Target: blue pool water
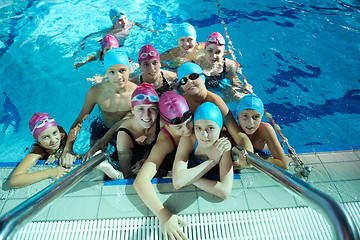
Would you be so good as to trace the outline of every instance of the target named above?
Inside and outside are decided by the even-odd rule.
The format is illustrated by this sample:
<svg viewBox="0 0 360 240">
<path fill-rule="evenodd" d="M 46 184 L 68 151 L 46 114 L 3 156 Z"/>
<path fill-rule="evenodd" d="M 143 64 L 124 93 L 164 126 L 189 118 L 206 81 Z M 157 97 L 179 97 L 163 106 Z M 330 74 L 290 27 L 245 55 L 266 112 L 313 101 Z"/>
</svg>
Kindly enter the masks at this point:
<svg viewBox="0 0 360 240">
<path fill-rule="evenodd" d="M 289 1 L 282 0 L 266 1 L 243 1 L 235 3 L 228 0 L 219 0 L 221 13 L 227 26 L 229 35 L 236 49 L 237 60 L 244 66 L 243 72 L 249 83 L 254 86 L 254 91 L 264 100 L 266 110 L 272 114 L 293 147 L 300 149 L 360 146 L 360 120 L 360 2 L 353 0 L 323 0 L 307 1 L 303 0 Z M 79 41 L 88 34 L 110 26 L 108 10 L 119 1 L 100 0 L 96 1 L 58 1 L 2 1 L 0 7 L 0 23 L 2 31 L 0 37 L 0 90 L 7 95 L 0 94 L 2 120 L 0 126 L 0 157 L 2 162 L 17 162 L 23 157 L 25 148 L 31 145 L 33 141 L 28 128 L 28 122 L 34 112 L 48 112 L 56 118 L 59 125 L 68 130 L 82 107 L 85 95 L 91 84 L 84 79 L 105 73 L 99 62 L 92 62 L 77 70 L 73 67 L 75 51 L 79 49 Z M 224 28 L 219 18 L 215 1 L 142 0 L 138 1 L 125 0 L 121 2 L 130 19 L 151 28 L 161 30 L 156 34 L 135 27 L 125 43 L 125 49 L 133 60 L 137 60 L 137 52 L 143 44 L 152 44 L 161 52 L 177 44 L 172 34 L 179 23 L 187 21 L 194 25 L 198 34 L 198 41 L 204 41 L 211 32 L 218 31 L 224 34 Z M 90 120 L 85 123 L 75 148 L 82 153 L 87 149 L 89 135 L 86 130 Z M 84 57 L 97 49 L 98 39 L 91 39 L 86 43 L 84 51 L 78 53 L 77 57 Z M 96 111 L 90 118 L 96 116 Z"/>
</svg>

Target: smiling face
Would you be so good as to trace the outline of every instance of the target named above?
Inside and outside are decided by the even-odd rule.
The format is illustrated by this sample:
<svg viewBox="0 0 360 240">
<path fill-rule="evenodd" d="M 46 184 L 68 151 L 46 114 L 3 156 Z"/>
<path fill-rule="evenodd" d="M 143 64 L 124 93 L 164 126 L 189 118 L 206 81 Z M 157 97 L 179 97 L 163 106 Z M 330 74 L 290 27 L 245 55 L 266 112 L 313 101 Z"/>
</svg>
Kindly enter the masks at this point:
<svg viewBox="0 0 360 240">
<path fill-rule="evenodd" d="M 123 88 L 128 80 L 129 78 L 130 71 L 128 67 L 124 65 L 120 64 L 116 64 L 109 67 L 106 71 L 106 73 L 110 83 L 115 87 L 118 88 Z"/>
<path fill-rule="evenodd" d="M 183 36 L 185 37 L 180 37 L 178 40 L 178 44 L 180 48 L 181 49 L 187 52 L 190 51 L 191 51 L 195 48 L 196 44 L 196 39 L 193 37 L 187 36 Z"/>
<path fill-rule="evenodd" d="M 214 44 L 210 44 L 205 48 L 204 55 L 207 62 L 213 65 L 214 64 L 220 62 L 223 57 L 225 48 L 223 47 L 225 46 L 221 46 Z"/>
<path fill-rule="evenodd" d="M 52 151 L 56 151 L 59 149 L 61 142 L 61 136 L 59 130 L 57 126 L 53 126 L 46 129 L 42 132 L 40 134 L 38 138 L 38 141 L 41 146 L 46 149 Z"/>
<path fill-rule="evenodd" d="M 134 115 L 135 119 L 143 128 L 147 129 L 151 127 L 156 121 L 156 119 L 158 115 L 158 109 L 157 104 L 145 104 L 141 105 L 138 105 L 134 106 L 132 111 Z"/>
<path fill-rule="evenodd" d="M 258 111 L 251 109 L 246 109 L 242 111 L 241 111 L 237 118 L 238 118 L 240 127 L 242 128 L 247 135 L 250 135 L 256 132 L 256 131 L 259 127 L 262 118 L 260 113 Z"/>
<path fill-rule="evenodd" d="M 158 59 L 152 59 L 150 60 L 146 60 L 141 62 L 140 66 L 140 70 L 142 71 L 145 78 L 148 78 L 153 79 L 159 75 L 160 73 L 160 63 Z"/>
<path fill-rule="evenodd" d="M 168 127 L 174 135 L 179 136 L 190 136 L 193 131 L 193 121 L 191 116 L 189 119 L 184 122 L 180 124 L 174 125 L 167 125 Z"/>
<path fill-rule="evenodd" d="M 205 147 L 211 147 L 219 138 L 221 129 L 220 128 L 214 121 L 210 120 L 203 119 L 199 119 L 195 121 L 194 129 L 195 135 L 198 141 L 198 144 Z"/>
</svg>

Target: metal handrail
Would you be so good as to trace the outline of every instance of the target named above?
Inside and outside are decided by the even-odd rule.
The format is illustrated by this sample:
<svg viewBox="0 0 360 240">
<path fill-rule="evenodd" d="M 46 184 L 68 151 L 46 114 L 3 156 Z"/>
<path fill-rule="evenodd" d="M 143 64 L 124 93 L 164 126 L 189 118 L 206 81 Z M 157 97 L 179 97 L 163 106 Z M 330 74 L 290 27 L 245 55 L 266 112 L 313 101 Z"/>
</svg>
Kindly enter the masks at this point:
<svg viewBox="0 0 360 240">
<path fill-rule="evenodd" d="M 104 160 L 109 159 L 109 155 L 105 152 L 102 152 L 76 168 L 59 180 L 55 182 L 22 203 L 8 212 L 0 218 L 0 240 L 6 239 L 13 233 L 14 233 L 39 213 L 39 211 L 54 200 L 59 197 L 67 191 L 83 178 L 85 175 L 91 171 Z"/>
<path fill-rule="evenodd" d="M 266 161 L 257 155 L 250 152 L 248 152 L 247 161 L 258 170 L 271 177 L 276 182 L 281 184 L 306 200 L 310 206 L 324 216 L 325 216 L 332 229 L 333 237 L 338 240 L 359 240 L 359 233 L 353 220 L 347 210 L 335 199 L 323 192 L 313 187 L 309 184 L 284 170 Z M 236 146 L 232 150 L 236 155 L 240 155 L 242 149 Z"/>
</svg>

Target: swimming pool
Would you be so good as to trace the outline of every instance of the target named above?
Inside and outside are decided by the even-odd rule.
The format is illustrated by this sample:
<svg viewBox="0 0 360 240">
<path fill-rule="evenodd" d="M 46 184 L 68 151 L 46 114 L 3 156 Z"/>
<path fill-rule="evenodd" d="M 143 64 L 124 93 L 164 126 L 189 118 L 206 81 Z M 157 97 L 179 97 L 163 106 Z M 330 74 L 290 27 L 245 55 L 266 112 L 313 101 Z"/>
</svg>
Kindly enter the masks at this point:
<svg viewBox="0 0 360 240">
<path fill-rule="evenodd" d="M 228 28 L 229 35 L 236 49 L 242 52 L 236 52 L 237 60 L 244 66 L 243 71 L 249 83 L 254 86 L 254 91 L 263 99 L 266 108 L 282 128 L 282 133 L 288 138 L 291 145 L 296 149 L 360 146 L 360 95 L 360 34 L 360 4 L 356 1 L 332 1 L 328 0 L 304 1 L 278 1 L 242 1 L 234 5 L 232 1 L 219 1 L 222 15 Z M 0 10 L 1 15 L 0 70 L 1 78 L 0 89 L 16 107 L 20 118 L 18 131 L 14 133 L 10 125 L 1 136 L 1 162 L 19 162 L 24 155 L 25 148 L 31 145 L 33 141 L 28 129 L 28 121 L 34 112 L 49 112 L 57 119 L 58 123 L 68 131 L 80 110 L 86 93 L 91 84 L 84 79 L 104 72 L 99 62 L 90 63 L 77 70 L 73 67 L 74 61 L 73 55 L 81 39 L 88 34 L 110 26 L 107 10 L 117 2 L 101 0 L 97 1 L 27 1 L 3 3 Z M 214 31 L 224 32 L 224 28 L 219 19 L 216 1 L 132 1 L 128 0 L 123 3 L 129 19 L 161 31 L 154 33 L 134 28 L 130 36 L 126 41 L 125 48 L 132 59 L 136 60 L 138 51 L 143 44 L 153 44 L 160 53 L 175 45 L 172 33 L 178 24 L 185 21 L 189 22 L 196 27 L 199 41 L 204 41 L 209 34 Z M 82 153 L 87 149 L 89 135 L 86 130 L 91 120 L 90 117 L 78 139 L 75 149 Z M 93 50 L 98 39 L 92 39 L 78 56 L 84 57 Z"/>
</svg>

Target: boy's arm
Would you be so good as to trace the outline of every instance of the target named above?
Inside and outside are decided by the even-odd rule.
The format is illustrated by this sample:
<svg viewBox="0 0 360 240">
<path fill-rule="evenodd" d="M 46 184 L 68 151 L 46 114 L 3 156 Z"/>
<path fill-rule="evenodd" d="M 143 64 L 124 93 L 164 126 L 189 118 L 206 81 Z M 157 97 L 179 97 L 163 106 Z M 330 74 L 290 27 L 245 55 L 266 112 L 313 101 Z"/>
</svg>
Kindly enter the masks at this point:
<svg viewBox="0 0 360 240">
<path fill-rule="evenodd" d="M 135 22 L 135 25 L 141 28 L 147 29 L 148 30 L 152 32 L 156 32 L 159 30 L 154 30 L 150 28 L 145 28 L 147 27 L 143 26 L 139 23 Z"/>
<path fill-rule="evenodd" d="M 174 150 L 171 142 L 166 142 L 163 140 L 158 140 L 152 149 L 150 155 L 141 168 L 136 178 L 134 183 L 134 187 L 137 192 L 139 196 L 145 204 L 158 218 L 160 222 L 164 237 L 166 238 L 171 236 L 175 233 L 179 233 L 183 239 L 187 239 L 185 235 L 179 227 L 179 223 L 184 225 L 188 224 L 178 216 L 172 213 L 167 209 L 164 206 L 160 200 L 152 184 L 151 185 L 151 180 L 155 175 L 166 156 L 166 155 Z"/>
<path fill-rule="evenodd" d="M 111 140 L 113 137 L 115 133 L 120 126 L 123 121 L 124 120 L 120 120 L 111 127 L 102 138 L 97 141 L 88 151 L 85 155 L 82 161 L 83 162 L 87 161 L 89 159 L 98 151 L 104 149 Z"/>
<path fill-rule="evenodd" d="M 82 66 L 89 62 L 93 61 L 97 59 L 97 56 L 95 55 L 89 55 L 87 59 L 85 61 L 76 63 L 74 65 L 75 68 L 77 69 Z"/>
<path fill-rule="evenodd" d="M 275 131 L 272 126 L 268 123 L 261 123 L 261 130 L 261 136 L 263 136 L 273 157 L 275 158 L 273 158 L 265 159 L 269 162 L 285 170 L 288 168 L 288 161 L 284 151 L 280 143 L 277 138 Z"/>
<path fill-rule="evenodd" d="M 89 116 L 93 109 L 96 103 L 96 99 L 97 91 L 96 92 L 97 85 L 96 85 L 92 87 L 91 87 L 86 95 L 84 105 L 80 113 L 75 121 L 72 125 L 68 135 L 67 141 L 62 154 L 60 158 L 60 165 L 66 167 L 70 167 L 73 163 L 75 161 L 76 157 L 73 151 L 73 146 L 78 134 L 80 131 L 84 120 Z"/>
</svg>

